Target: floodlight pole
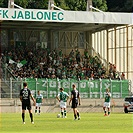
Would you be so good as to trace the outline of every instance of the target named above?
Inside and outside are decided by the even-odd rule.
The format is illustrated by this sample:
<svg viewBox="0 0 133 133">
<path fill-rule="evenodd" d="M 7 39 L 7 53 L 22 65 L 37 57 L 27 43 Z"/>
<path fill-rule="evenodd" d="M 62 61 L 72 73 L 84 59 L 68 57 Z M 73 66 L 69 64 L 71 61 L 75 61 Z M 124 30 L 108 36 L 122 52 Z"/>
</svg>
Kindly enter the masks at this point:
<svg viewBox="0 0 133 133">
<path fill-rule="evenodd" d="M 50 5 L 54 4 L 54 0 L 49 0 L 48 6 L 48 10 L 55 10 L 53 9 L 55 8 Z"/>
<path fill-rule="evenodd" d="M 8 0 L 8 8 L 14 8 L 14 5 L 11 3 L 14 3 L 14 0 Z"/>
<path fill-rule="evenodd" d="M 104 12 L 90 5 L 90 8 L 95 10 L 99 12 L 103 12 L 102 13 Z"/>
<path fill-rule="evenodd" d="M 92 8 L 89 7 L 92 6 L 92 0 L 87 0 L 87 4 L 86 11 L 92 11 Z"/>
<path fill-rule="evenodd" d="M 19 9 L 23 9 L 23 8 L 19 6 L 14 3 L 13 5 L 19 8 Z"/>
<path fill-rule="evenodd" d="M 50 7 L 55 8 L 59 10 L 64 11 L 64 10 L 58 7 L 53 4 L 50 5 L 52 6 Z"/>
<path fill-rule="evenodd" d="M 54 8 L 58 9 L 59 10 L 64 11 L 64 10 L 54 5 L 54 0 L 49 0 L 48 9 L 49 10 L 54 10 Z"/>
<path fill-rule="evenodd" d="M 87 6 L 86 10 L 88 11 L 92 11 L 92 9 L 97 11 L 100 12 L 104 12 L 92 6 L 92 0 L 87 0 Z"/>
<path fill-rule="evenodd" d="M 15 1 L 13 0 L 9 0 L 8 3 L 8 8 L 14 8 L 14 6 L 20 9 L 24 9 L 13 2 Z"/>
</svg>

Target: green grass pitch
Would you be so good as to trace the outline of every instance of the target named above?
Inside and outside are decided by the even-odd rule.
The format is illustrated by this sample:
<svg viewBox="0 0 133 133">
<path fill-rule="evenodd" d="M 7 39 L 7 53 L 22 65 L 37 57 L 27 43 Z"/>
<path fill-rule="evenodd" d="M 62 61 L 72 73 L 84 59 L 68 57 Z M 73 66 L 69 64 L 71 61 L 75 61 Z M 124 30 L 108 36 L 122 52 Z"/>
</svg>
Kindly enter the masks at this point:
<svg viewBox="0 0 133 133">
<path fill-rule="evenodd" d="M 57 113 L 43 113 L 40 115 L 34 115 L 34 124 L 32 124 L 30 123 L 30 119 L 27 111 L 26 114 L 26 124 L 22 124 L 21 115 L 21 113 L 1 113 L 0 116 L 0 133 L 46 133 L 124 133 L 128 132 L 129 133 L 133 132 L 133 117 L 132 113 L 125 114 L 123 113 L 113 113 L 109 116 L 111 117 L 105 116 L 103 116 L 103 113 L 81 113 L 81 120 L 78 120 L 74 121 L 73 118 L 73 113 L 69 113 L 67 114 L 67 118 L 57 118 Z"/>
</svg>

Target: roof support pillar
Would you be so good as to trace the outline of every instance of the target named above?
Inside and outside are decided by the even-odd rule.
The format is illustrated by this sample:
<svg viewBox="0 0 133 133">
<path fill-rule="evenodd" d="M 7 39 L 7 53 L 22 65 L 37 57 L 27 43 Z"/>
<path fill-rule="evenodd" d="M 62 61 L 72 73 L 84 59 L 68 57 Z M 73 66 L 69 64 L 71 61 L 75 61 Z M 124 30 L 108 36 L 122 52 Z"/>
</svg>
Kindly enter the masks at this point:
<svg viewBox="0 0 133 133">
<path fill-rule="evenodd" d="M 92 32 L 91 31 L 87 31 L 86 34 L 86 45 L 85 49 L 89 50 L 88 51 L 89 55 L 92 55 Z"/>
<path fill-rule="evenodd" d="M 50 29 L 48 32 L 48 46 L 47 44 L 48 48 L 48 49 L 52 49 L 54 47 L 53 42 L 53 33 Z"/>
</svg>

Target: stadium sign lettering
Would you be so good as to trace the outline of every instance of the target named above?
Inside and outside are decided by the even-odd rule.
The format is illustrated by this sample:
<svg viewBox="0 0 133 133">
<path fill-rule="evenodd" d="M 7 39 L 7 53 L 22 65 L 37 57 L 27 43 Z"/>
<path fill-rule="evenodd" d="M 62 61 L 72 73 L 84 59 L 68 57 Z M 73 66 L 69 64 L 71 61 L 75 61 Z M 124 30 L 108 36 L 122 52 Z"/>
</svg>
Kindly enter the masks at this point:
<svg viewBox="0 0 133 133">
<path fill-rule="evenodd" d="M 40 11 L 24 10 L 12 10 L 12 13 L 9 12 L 9 10 L 0 10 L 0 16 L 4 19 L 20 20 L 39 20 L 37 21 L 42 20 L 53 20 L 62 21 L 64 18 L 64 13 L 60 11 L 61 12 L 51 11 Z"/>
<path fill-rule="evenodd" d="M 129 94 L 129 81 L 127 80 L 120 81 L 116 80 L 111 81 L 106 79 L 98 80 L 90 80 L 92 81 L 85 80 L 81 80 L 80 82 L 76 80 L 72 79 L 68 80 L 59 80 L 59 81 L 52 79 L 54 80 L 48 79 L 37 79 L 37 81 L 34 79 L 27 78 L 26 80 L 28 83 L 29 88 L 33 89 L 32 90 L 32 92 L 35 96 L 35 92 L 37 92 L 37 90 L 40 90 L 44 97 L 47 98 L 55 98 L 59 91 L 59 88 L 62 87 L 64 88 L 66 92 L 71 93 L 73 83 L 74 84 L 76 84 L 77 88 L 80 92 L 81 97 L 84 98 L 103 98 L 105 93 L 105 89 L 108 88 L 110 88 L 112 93 L 112 97 L 115 98 L 123 98 L 127 95 Z"/>
<path fill-rule="evenodd" d="M 35 19 L 42 20 L 63 20 L 63 16 L 62 18 L 63 14 L 64 13 L 60 12 L 57 14 L 57 12 L 42 12 L 40 11 L 35 14 L 34 13 L 33 11 L 29 12 L 31 11 L 25 11 L 24 13 L 21 11 L 18 12 L 14 11 L 14 15 L 11 17 L 14 19 L 32 19 L 37 20 Z"/>
<path fill-rule="evenodd" d="M 108 88 L 112 85 L 110 83 L 104 83 L 105 88 Z"/>
<path fill-rule="evenodd" d="M 0 10 L 0 16 L 2 16 L 2 18 L 8 18 L 8 13 L 7 15 L 8 11 L 9 10 Z"/>
</svg>

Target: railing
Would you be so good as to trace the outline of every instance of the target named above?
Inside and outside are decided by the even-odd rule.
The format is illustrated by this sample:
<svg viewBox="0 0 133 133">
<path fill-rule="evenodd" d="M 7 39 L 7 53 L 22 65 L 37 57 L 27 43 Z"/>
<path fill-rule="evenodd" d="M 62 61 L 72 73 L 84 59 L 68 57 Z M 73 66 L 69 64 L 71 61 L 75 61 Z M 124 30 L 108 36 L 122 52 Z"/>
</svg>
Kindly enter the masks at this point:
<svg viewBox="0 0 133 133">
<path fill-rule="evenodd" d="M 6 80 L 9 81 L 11 77 L 12 77 L 12 78 L 17 80 L 15 76 L 13 75 L 11 71 L 12 71 L 8 66 L 7 68 L 7 64 L 2 62 L 1 61 L 2 71 L 2 77 L 6 82 Z"/>
<path fill-rule="evenodd" d="M 75 84 L 76 84 L 78 90 L 79 90 L 81 98 L 87 99 L 90 98 L 90 99 L 93 98 L 99 99 L 104 98 L 105 94 L 105 89 L 108 88 L 109 88 L 112 94 L 112 98 L 123 98 L 126 96 L 130 95 L 131 89 L 131 84 L 129 80 L 110 80 L 106 79 L 100 80 L 102 79 L 96 80 L 83 80 L 79 81 L 72 79 L 67 80 L 67 79 L 62 80 L 54 79 L 33 79 L 29 78 L 25 79 L 18 79 L 17 81 L 11 78 L 10 81 L 6 81 L 10 83 L 9 91 L 5 93 L 3 89 L 0 94 L 0 98 L 19 98 L 19 93 L 20 91 L 23 87 L 23 82 L 27 81 L 29 89 L 31 89 L 34 97 L 39 89 L 43 95 L 44 98 L 55 98 L 59 92 L 59 88 L 62 87 L 65 89 L 63 90 L 67 92 L 70 94 L 72 89 L 72 85 Z M 6 82 L 5 80 L 4 82 Z"/>
</svg>

